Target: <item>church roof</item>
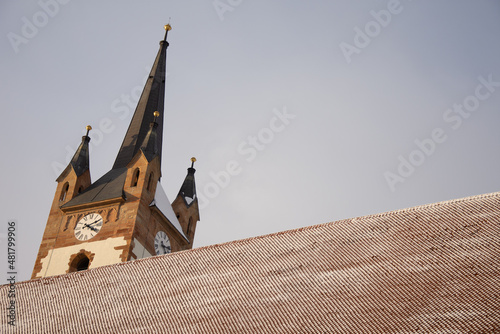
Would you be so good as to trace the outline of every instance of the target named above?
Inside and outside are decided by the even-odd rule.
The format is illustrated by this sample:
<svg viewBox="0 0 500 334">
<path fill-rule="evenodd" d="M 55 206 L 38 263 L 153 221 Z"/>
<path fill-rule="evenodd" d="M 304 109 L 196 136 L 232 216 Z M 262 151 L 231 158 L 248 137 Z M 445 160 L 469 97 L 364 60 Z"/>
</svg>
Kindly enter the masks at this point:
<svg viewBox="0 0 500 334">
<path fill-rule="evenodd" d="M 455 200 L 291 230 L 273 234 L 97 268 L 86 271 L 16 283 L 16 327 L 7 326 L 7 316 L 0 317 L 1 332 L 36 333 L 352 333 L 490 333 L 500 331 L 500 256 L 500 192 Z M 6 311 L 8 284 L 0 287 L 0 308 Z"/>
</svg>

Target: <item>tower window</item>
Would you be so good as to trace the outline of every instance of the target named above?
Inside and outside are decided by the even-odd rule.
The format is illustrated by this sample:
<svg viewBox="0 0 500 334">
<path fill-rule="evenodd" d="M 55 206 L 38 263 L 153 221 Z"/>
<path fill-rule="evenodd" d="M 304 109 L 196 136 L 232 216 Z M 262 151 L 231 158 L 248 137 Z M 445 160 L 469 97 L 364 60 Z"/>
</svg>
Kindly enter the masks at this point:
<svg viewBox="0 0 500 334">
<path fill-rule="evenodd" d="M 153 178 L 154 177 L 153 172 L 151 172 L 148 179 L 147 190 L 150 191 L 152 190 Z"/>
<path fill-rule="evenodd" d="M 76 265 L 76 271 L 78 271 L 87 270 L 89 266 L 89 259 L 87 257 L 83 257 Z"/>
<path fill-rule="evenodd" d="M 66 199 L 69 188 L 69 184 L 70 183 L 66 182 L 63 187 L 62 190 L 60 197 L 60 201 L 64 201 Z"/>
<path fill-rule="evenodd" d="M 140 170 L 137 168 L 134 172 L 132 179 L 131 187 L 133 187 L 137 186 L 140 174 Z"/>
<path fill-rule="evenodd" d="M 90 260 L 88 256 L 83 253 L 79 253 L 73 260 L 70 265 L 69 272 L 74 272 L 79 271 L 86 270 L 88 269 L 90 264 Z"/>
<path fill-rule="evenodd" d="M 83 192 L 83 186 L 80 186 L 78 190 L 78 194 L 79 194 Z"/>
</svg>

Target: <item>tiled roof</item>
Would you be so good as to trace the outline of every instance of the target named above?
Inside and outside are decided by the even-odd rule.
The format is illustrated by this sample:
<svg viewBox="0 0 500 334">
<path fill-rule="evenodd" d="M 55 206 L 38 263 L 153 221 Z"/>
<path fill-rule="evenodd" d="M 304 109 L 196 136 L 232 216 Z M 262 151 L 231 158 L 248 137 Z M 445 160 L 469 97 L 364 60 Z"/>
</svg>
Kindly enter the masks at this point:
<svg viewBox="0 0 500 334">
<path fill-rule="evenodd" d="M 319 225 L 108 266 L 82 272 L 21 282 L 16 285 L 17 327 L 6 326 L 6 315 L 0 316 L 0 332 L 37 333 L 496 333 L 500 332 L 500 192 Z M 6 311 L 8 286 L 1 286 L 0 310 Z"/>
</svg>

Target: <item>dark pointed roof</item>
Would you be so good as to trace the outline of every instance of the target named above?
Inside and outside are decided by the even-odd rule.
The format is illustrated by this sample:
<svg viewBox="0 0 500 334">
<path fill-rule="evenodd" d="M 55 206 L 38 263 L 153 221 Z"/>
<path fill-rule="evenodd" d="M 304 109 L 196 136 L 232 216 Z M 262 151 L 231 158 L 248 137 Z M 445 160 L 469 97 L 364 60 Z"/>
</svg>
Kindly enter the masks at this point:
<svg viewBox="0 0 500 334">
<path fill-rule="evenodd" d="M 164 40 L 160 42 L 160 48 L 157 55 L 148 78 L 132 119 L 112 169 L 124 167 L 129 163 L 141 147 L 143 142 L 149 131 L 150 125 L 154 120 L 154 112 L 158 111 L 160 114 L 156 120 L 158 124 L 156 139 L 156 146 L 159 153 L 162 149 L 163 118 L 165 89 L 166 67 L 166 51 L 169 44 L 166 40 L 166 35 Z"/>
<path fill-rule="evenodd" d="M 66 203 L 60 207 L 63 208 L 69 208 L 75 206 L 99 202 L 116 199 L 118 200 L 125 199 L 125 194 L 123 190 L 127 174 L 127 168 L 113 169 L 104 175 L 89 187 Z"/>
<path fill-rule="evenodd" d="M 87 170 L 89 169 L 89 146 L 90 138 L 87 130 L 87 135 L 82 137 L 82 141 L 70 162 L 66 168 L 57 179 L 58 182 L 67 173 L 69 168 L 73 168 L 77 176 L 77 177 L 83 174 Z"/>
<path fill-rule="evenodd" d="M 178 194 L 178 198 L 180 196 L 188 207 L 197 200 L 196 191 L 195 180 L 194 175 L 196 170 L 194 168 L 194 161 L 196 161 L 193 157 L 192 159 L 192 163 L 191 167 L 187 169 L 188 171 L 187 175 L 184 181 Z"/>
</svg>

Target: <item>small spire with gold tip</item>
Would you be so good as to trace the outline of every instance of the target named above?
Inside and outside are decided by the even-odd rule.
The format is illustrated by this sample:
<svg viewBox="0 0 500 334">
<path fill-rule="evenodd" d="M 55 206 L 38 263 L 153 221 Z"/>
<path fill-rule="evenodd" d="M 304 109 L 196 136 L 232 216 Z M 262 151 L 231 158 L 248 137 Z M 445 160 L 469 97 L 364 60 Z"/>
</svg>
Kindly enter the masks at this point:
<svg viewBox="0 0 500 334">
<path fill-rule="evenodd" d="M 172 28 L 170 24 L 170 17 L 169 19 L 169 23 L 164 26 L 164 28 L 166 32 L 165 31 L 164 41 L 168 40 L 167 39 L 168 31 L 172 30 Z"/>
<path fill-rule="evenodd" d="M 195 157 L 192 157 L 191 160 L 192 163 L 191 168 L 194 168 L 194 163 L 197 161 Z"/>
<path fill-rule="evenodd" d="M 153 123 L 156 123 L 157 116 L 158 118 L 160 116 L 160 113 L 157 111 L 156 111 L 153 113 L 154 117 Z"/>
<path fill-rule="evenodd" d="M 86 132 L 86 137 L 88 137 L 90 129 L 91 131 L 92 129 L 93 128 L 89 125 L 86 126 L 87 134 Z"/>
</svg>

